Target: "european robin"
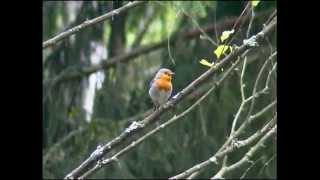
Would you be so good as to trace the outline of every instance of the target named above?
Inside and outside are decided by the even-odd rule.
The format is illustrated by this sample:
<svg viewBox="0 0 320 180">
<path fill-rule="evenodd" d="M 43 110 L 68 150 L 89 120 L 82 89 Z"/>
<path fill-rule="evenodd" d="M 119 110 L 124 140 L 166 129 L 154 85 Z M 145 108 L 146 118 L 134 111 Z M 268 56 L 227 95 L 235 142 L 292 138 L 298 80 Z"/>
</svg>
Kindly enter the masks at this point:
<svg viewBox="0 0 320 180">
<path fill-rule="evenodd" d="M 157 109 L 162 105 L 167 102 L 167 101 L 170 97 L 172 92 L 172 83 L 171 81 L 174 74 L 170 69 L 163 68 L 158 71 L 153 79 L 150 84 L 149 94 L 154 104 L 156 109 Z"/>
</svg>

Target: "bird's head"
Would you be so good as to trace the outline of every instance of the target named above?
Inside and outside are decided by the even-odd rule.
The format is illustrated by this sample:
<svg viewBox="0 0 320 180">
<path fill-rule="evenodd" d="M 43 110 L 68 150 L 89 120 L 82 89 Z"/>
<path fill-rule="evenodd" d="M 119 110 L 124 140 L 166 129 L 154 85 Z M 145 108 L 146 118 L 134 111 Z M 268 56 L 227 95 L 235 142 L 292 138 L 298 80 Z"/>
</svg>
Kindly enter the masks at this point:
<svg viewBox="0 0 320 180">
<path fill-rule="evenodd" d="M 163 69 L 160 69 L 157 73 L 155 77 L 155 79 L 160 79 L 166 81 L 170 81 L 171 83 L 172 77 L 174 75 L 174 71 L 173 73 L 170 69 L 165 68 L 161 68 Z"/>
</svg>

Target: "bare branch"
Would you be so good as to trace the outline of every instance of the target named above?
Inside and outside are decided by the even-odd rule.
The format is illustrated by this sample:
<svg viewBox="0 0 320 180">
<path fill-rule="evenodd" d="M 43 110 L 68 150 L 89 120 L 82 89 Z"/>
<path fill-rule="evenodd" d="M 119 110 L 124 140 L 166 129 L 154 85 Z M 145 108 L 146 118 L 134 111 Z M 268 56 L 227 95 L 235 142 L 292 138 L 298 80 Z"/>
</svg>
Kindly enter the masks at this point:
<svg viewBox="0 0 320 180">
<path fill-rule="evenodd" d="M 252 94 L 256 94 L 257 88 L 259 82 L 263 72 L 266 67 L 267 63 L 271 61 L 277 54 L 277 51 L 275 51 L 265 62 L 261 68 L 259 72 L 254 85 L 253 92 Z M 247 115 L 246 119 L 250 119 L 248 118 L 250 117 L 253 110 L 254 104 L 255 104 L 255 100 L 256 96 L 253 96 L 253 98 L 251 102 L 250 108 Z"/>
<path fill-rule="evenodd" d="M 275 9 L 271 15 L 269 17 L 265 23 L 264 22 L 265 25 L 270 23 L 273 19 L 275 16 L 276 18 L 277 13 L 277 9 Z"/>
<path fill-rule="evenodd" d="M 222 169 L 213 177 L 210 179 L 220 179 L 224 177 L 225 177 L 225 175 L 237 169 L 244 167 L 253 163 L 251 159 L 255 154 L 265 147 L 266 142 L 273 136 L 276 134 L 277 126 L 276 124 L 269 132 L 260 139 L 258 143 L 251 148 L 250 149 L 241 160 L 229 166 Z"/>
<path fill-rule="evenodd" d="M 102 60 L 101 63 L 87 67 L 82 67 L 80 66 L 67 68 L 58 75 L 52 79 L 47 80 L 44 82 L 44 86 L 49 86 L 47 85 L 53 86 L 61 82 L 75 79 L 80 78 L 84 76 L 87 76 L 102 69 L 107 68 L 113 67 L 118 63 L 124 63 L 131 59 L 132 59 L 139 56 L 139 55 L 147 53 L 159 48 L 160 47 L 167 42 L 162 42 L 144 47 L 134 49 L 129 53 L 110 58 L 106 60 Z"/>
<path fill-rule="evenodd" d="M 276 104 L 276 101 L 275 101 L 269 105 L 265 108 L 258 114 L 255 114 L 259 116 L 254 116 L 249 119 L 246 119 L 245 121 L 236 132 L 230 134 L 229 138 L 227 140 L 222 147 L 218 150 L 216 154 L 223 152 L 228 148 L 229 144 L 245 130 L 252 121 L 252 120 L 256 119 L 256 117 L 260 116 L 260 115 L 268 110 Z M 243 110 L 244 106 L 250 101 L 252 100 L 259 94 L 265 93 L 268 89 L 268 87 L 265 87 L 265 88 L 257 93 L 255 91 L 253 95 L 249 97 L 244 101 L 243 100 L 233 121 L 233 124 L 234 128 L 232 129 L 235 129 L 235 125 L 238 118 L 239 118 L 240 114 Z M 184 178 L 188 176 L 192 173 L 197 172 L 202 168 L 212 163 L 208 160 L 191 168 L 180 174 L 175 176 L 174 179 L 179 178 Z M 271 59 L 273 58 L 270 58 L 275 56 L 270 56 L 266 61 L 266 62 Z M 201 168 L 197 168 L 197 166 L 201 166 Z M 256 138 L 258 137 L 254 137 L 254 139 Z M 277 52 L 273 53 L 276 54 L 276 53 Z"/>
<path fill-rule="evenodd" d="M 243 64 L 243 66 L 240 79 L 240 88 L 242 100 L 243 102 L 245 99 L 245 95 L 244 90 L 245 84 L 243 83 L 243 79 L 246 66 L 247 62 L 247 57 L 245 57 Z"/>
<path fill-rule="evenodd" d="M 261 157 L 254 161 L 255 162 L 251 164 L 246 170 L 243 174 L 244 175 L 241 175 L 240 179 L 243 179 L 247 174 L 251 168 L 257 164 L 257 162 L 258 162 L 262 159 L 262 155 Z"/>
<path fill-rule="evenodd" d="M 250 121 L 259 117 L 270 109 L 274 106 L 276 105 L 277 101 L 276 99 L 275 101 L 274 101 L 263 109 L 257 113 L 251 116 L 250 117 L 249 119 Z"/>
<path fill-rule="evenodd" d="M 43 164 L 45 165 L 52 154 L 53 152 L 60 148 L 61 148 L 61 147 L 64 143 L 68 141 L 77 135 L 85 131 L 86 129 L 82 127 L 81 127 L 77 129 L 72 131 L 66 136 L 64 137 L 49 148 L 45 154 L 43 158 Z"/>
<path fill-rule="evenodd" d="M 147 31 L 149 26 L 154 18 L 156 17 L 155 14 L 155 8 L 152 6 L 149 7 L 151 8 L 147 8 L 145 18 L 141 21 L 140 22 L 139 27 L 139 31 L 138 29 L 137 35 L 135 39 L 132 44 L 131 48 L 135 48 L 139 46 L 143 38 Z"/>
<path fill-rule="evenodd" d="M 175 122 L 182 117 L 183 117 L 190 112 L 206 98 L 216 87 L 220 85 L 223 80 L 226 79 L 238 64 L 241 60 L 239 58 L 222 76 L 219 80 L 219 81 L 213 83 L 212 87 L 201 97 L 193 104 L 187 109 L 178 115 L 174 115 L 171 119 L 152 130 L 148 132 L 148 133 L 137 140 L 132 142 L 131 144 L 127 146 L 111 157 L 102 161 L 100 164 L 99 160 L 96 165 L 82 176 L 79 178 L 82 179 L 87 178 L 89 175 L 96 171 L 104 165 L 105 166 L 119 159 L 119 157 L 123 155 L 127 152 L 131 150 L 142 142 L 149 137 L 162 129 Z"/>
<path fill-rule="evenodd" d="M 231 132 L 229 138 L 232 136 L 235 130 L 236 125 L 238 118 L 239 120 L 240 115 L 243 110 L 245 105 L 250 101 L 256 97 L 257 97 L 261 94 L 266 93 L 268 90 L 269 89 L 267 85 L 268 85 L 268 79 L 267 77 L 266 85 L 264 89 L 258 92 L 259 93 L 254 92 L 253 95 L 246 99 L 242 99 L 242 100 L 241 104 L 236 114 L 232 124 Z M 243 68 L 241 74 L 240 81 L 240 85 L 242 98 L 244 98 L 243 85 L 242 78 L 243 80 L 243 75 L 245 67 L 246 60 L 245 58 Z M 266 64 L 268 60 L 272 59 L 273 55 L 271 55 L 265 63 Z M 272 69 L 269 73 L 268 77 L 269 77 L 273 70 Z M 276 54 L 276 53 L 277 52 L 273 53 Z M 272 106 L 274 105 L 273 103 Z"/>
<path fill-rule="evenodd" d="M 183 13 L 185 15 L 191 19 L 192 21 L 203 35 L 205 36 L 207 40 L 211 42 L 211 44 L 215 47 L 219 46 L 218 45 L 205 31 L 201 28 L 199 24 L 195 19 L 195 18 L 190 15 L 191 14 L 186 13 L 184 9 L 182 7 L 181 10 Z"/>
<path fill-rule="evenodd" d="M 177 104 L 183 100 L 187 95 L 191 93 L 196 89 L 202 84 L 210 79 L 219 69 L 223 67 L 228 63 L 232 63 L 232 61 L 242 54 L 247 50 L 253 48 L 249 44 L 245 43 L 242 46 L 236 49 L 231 53 L 214 66 L 210 68 L 177 94 L 170 99 L 166 104 L 155 111 L 143 120 L 142 120 L 135 124 L 130 124 L 132 125 L 120 134 L 120 135 L 103 146 L 98 148 L 93 152 L 89 158 L 84 161 L 81 165 L 68 174 L 65 178 L 75 178 L 79 177 L 85 169 L 86 169 L 97 162 L 112 149 L 116 147 L 122 143 L 127 139 L 143 129 L 160 117 L 162 114 L 171 109 Z M 276 26 L 276 20 L 267 26 L 259 33 L 255 37 L 256 42 L 262 42 L 265 36 L 272 32 Z"/>
<path fill-rule="evenodd" d="M 255 137 L 251 139 L 253 140 L 247 141 L 244 141 L 244 143 L 240 143 L 237 145 L 233 145 L 229 146 L 222 151 L 218 152 L 207 160 L 194 166 L 191 168 L 185 171 L 184 172 L 170 178 L 168 179 L 182 179 L 190 175 L 211 164 L 215 164 L 217 165 L 221 159 L 223 157 L 228 154 L 233 152 L 237 149 L 243 147 L 250 146 L 254 141 L 255 140 L 257 140 L 268 132 L 269 134 L 270 132 L 266 131 L 270 128 L 264 128 L 264 129 L 260 131 L 258 135 L 254 136 Z M 261 141 L 260 139 L 259 143 Z"/>
<path fill-rule="evenodd" d="M 263 171 L 269 164 L 276 156 L 276 153 L 274 153 L 270 159 L 265 163 L 259 172 L 259 174 L 263 172 Z"/>
<path fill-rule="evenodd" d="M 264 127 L 256 132 L 252 135 L 246 139 L 244 140 L 240 140 L 236 142 L 236 143 L 240 145 L 243 144 L 247 144 L 253 142 L 257 139 L 256 136 L 261 136 L 261 134 L 262 134 L 273 127 L 276 124 L 277 116 L 276 114 Z"/>
<path fill-rule="evenodd" d="M 239 118 L 240 114 L 242 111 L 245 104 L 244 85 L 245 86 L 243 83 L 243 78 L 246 66 L 247 61 L 247 57 L 245 55 L 244 60 L 241 74 L 240 81 L 240 87 L 241 95 L 242 99 L 240 107 L 236 115 L 234 120 L 233 121 L 230 134 L 229 136 L 231 136 L 234 132 L 237 121 Z M 227 155 L 226 155 L 223 160 L 222 167 L 223 168 L 227 165 L 228 157 Z"/>
<path fill-rule="evenodd" d="M 254 17 L 255 19 L 255 14 L 254 9 L 251 4 L 251 16 L 247 31 L 246 36 L 246 38 L 248 38 L 250 34 L 251 28 L 253 23 Z"/>
<path fill-rule="evenodd" d="M 277 64 L 278 63 L 275 63 L 272 68 L 269 72 L 269 74 L 268 74 L 265 87 L 267 87 L 268 88 L 270 80 L 271 74 L 275 71 Z"/>
<path fill-rule="evenodd" d="M 244 9 L 233 25 L 232 29 L 235 29 L 235 33 L 230 37 L 232 38 L 228 38 L 226 42 L 225 41 L 226 46 L 223 46 L 222 52 L 223 52 L 225 47 L 226 47 L 232 42 L 233 42 L 234 39 L 239 32 L 241 28 L 244 23 L 248 18 L 247 17 L 247 13 L 246 15 L 245 17 L 244 14 L 248 12 L 247 11 L 247 10 L 250 6 L 250 2 L 247 2 L 247 3 Z"/>
<path fill-rule="evenodd" d="M 125 63 L 143 54 L 145 54 L 158 49 L 166 45 L 168 40 L 168 39 L 163 40 L 163 41 L 146 46 L 142 47 L 136 48 L 132 50 L 126 54 L 110 58 L 105 60 L 101 60 L 100 64 L 83 67 L 84 66 L 76 66 L 67 68 L 55 77 L 51 79 L 44 80 L 44 86 L 47 87 L 49 86 L 52 87 L 61 82 L 69 81 L 75 79 L 84 77 L 103 69 L 107 69 L 113 67 L 118 63 Z M 176 33 L 170 38 L 170 42 L 172 43 L 179 38 L 178 35 L 181 34 L 182 38 L 189 39 L 198 38 L 201 33 L 199 29 L 194 29 L 184 33 Z M 222 29 L 235 21 L 236 17 L 227 20 L 226 22 L 224 21 L 219 22 L 217 25 L 218 28 Z M 208 25 L 210 26 L 202 27 L 203 31 L 208 32 L 215 32 L 213 25 Z M 259 16 L 265 16 L 266 12 L 259 14 Z M 270 31 L 266 29 L 266 32 Z M 261 37 L 264 38 L 263 34 Z"/>
<path fill-rule="evenodd" d="M 119 8 L 107 13 L 103 15 L 90 20 L 87 20 L 80 24 L 66 31 L 61 33 L 54 37 L 44 42 L 43 43 L 43 49 L 47 48 L 47 47 L 55 45 L 58 42 L 80 31 L 84 29 L 100 22 L 102 22 L 110 18 L 136 6 L 140 4 L 147 2 L 145 1 L 137 1 L 133 2 L 130 2 L 123 6 Z"/>
<path fill-rule="evenodd" d="M 227 146 L 227 147 L 223 149 L 221 147 L 220 149 L 216 154 L 207 160 L 194 166 L 191 168 L 175 176 L 170 178 L 171 179 L 179 179 L 184 178 L 188 176 L 193 173 L 198 172 L 202 169 L 209 165 L 214 163 L 215 164 L 217 165 L 220 159 L 225 156 L 239 148 L 251 145 L 252 144 L 262 136 L 272 127 L 275 125 L 276 119 L 277 118 L 276 116 L 260 130 L 248 138 L 244 140 L 233 143 L 231 146 Z"/>
<path fill-rule="evenodd" d="M 193 179 L 197 177 L 199 175 L 200 171 L 198 171 L 193 173 L 186 179 Z"/>
</svg>

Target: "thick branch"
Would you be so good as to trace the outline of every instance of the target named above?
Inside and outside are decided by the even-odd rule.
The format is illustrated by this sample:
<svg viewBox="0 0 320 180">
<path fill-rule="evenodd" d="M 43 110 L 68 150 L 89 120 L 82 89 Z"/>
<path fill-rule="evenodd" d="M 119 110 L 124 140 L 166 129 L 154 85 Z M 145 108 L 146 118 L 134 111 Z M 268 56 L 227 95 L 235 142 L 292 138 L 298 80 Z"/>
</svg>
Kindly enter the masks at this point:
<svg viewBox="0 0 320 180">
<path fill-rule="evenodd" d="M 137 1 L 133 2 L 130 2 L 123 6 L 110 12 L 103 15 L 90 20 L 87 20 L 80 24 L 66 31 L 61 33 L 54 37 L 44 42 L 43 43 L 43 49 L 47 48 L 47 47 L 55 45 L 58 42 L 80 31 L 88 27 L 98 23 L 101 22 L 102 22 L 112 17 L 121 13 L 138 5 L 147 2 L 145 1 Z"/>
<path fill-rule="evenodd" d="M 214 82 L 212 87 L 201 97 L 193 104 L 186 110 L 178 115 L 174 115 L 171 119 L 159 126 L 149 132 L 148 133 L 137 140 L 132 142 L 132 143 L 123 149 L 121 150 L 110 158 L 104 160 L 100 163 L 98 162 L 93 168 L 88 171 L 82 176 L 81 175 L 80 179 L 88 178 L 86 177 L 91 174 L 97 170 L 103 166 L 101 165 L 107 165 L 118 160 L 118 158 L 135 147 L 141 143 L 146 139 L 157 132 L 171 124 L 175 122 L 179 119 L 183 117 L 190 112 L 208 96 L 214 89 L 222 83 L 222 81 L 226 79 L 231 73 L 241 60 L 239 59 L 227 70 L 217 82 Z"/>
<path fill-rule="evenodd" d="M 210 79 L 219 69 L 223 67 L 228 63 L 232 63 L 232 61 L 242 54 L 247 50 L 253 48 L 249 44 L 245 43 L 242 46 L 235 50 L 231 53 L 214 66 L 209 69 L 204 73 L 192 82 L 186 87 L 181 91 L 170 99 L 166 104 L 151 114 L 143 120 L 139 122 L 132 128 L 131 126 L 121 133 L 121 135 L 117 137 L 108 143 L 101 147 L 97 148 L 97 150 L 92 153 L 90 157 L 86 160 L 77 168 L 67 175 L 66 178 L 75 178 L 79 176 L 83 171 L 92 165 L 99 160 L 112 149 L 124 142 L 124 141 L 130 137 L 143 129 L 152 122 L 159 118 L 162 114 L 171 109 L 177 104 L 181 101 L 189 94 L 194 91 L 197 87 Z M 255 39 L 258 43 L 263 41 L 264 37 L 272 32 L 276 27 L 276 19 L 267 26 L 259 33 L 255 37 Z"/>
</svg>

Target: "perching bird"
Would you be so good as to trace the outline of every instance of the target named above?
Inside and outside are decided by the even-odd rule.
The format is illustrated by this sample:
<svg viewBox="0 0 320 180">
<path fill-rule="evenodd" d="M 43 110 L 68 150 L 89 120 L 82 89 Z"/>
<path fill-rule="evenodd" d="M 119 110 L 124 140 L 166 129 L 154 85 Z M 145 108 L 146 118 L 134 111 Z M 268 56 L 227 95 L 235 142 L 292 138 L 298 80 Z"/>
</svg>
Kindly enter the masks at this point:
<svg viewBox="0 0 320 180">
<path fill-rule="evenodd" d="M 162 105 L 167 102 L 167 101 L 170 97 L 172 92 L 172 82 L 171 84 L 172 76 L 175 74 L 169 69 L 163 68 L 158 71 L 153 79 L 150 84 L 149 94 L 154 104 L 156 109 L 157 109 Z"/>
</svg>

